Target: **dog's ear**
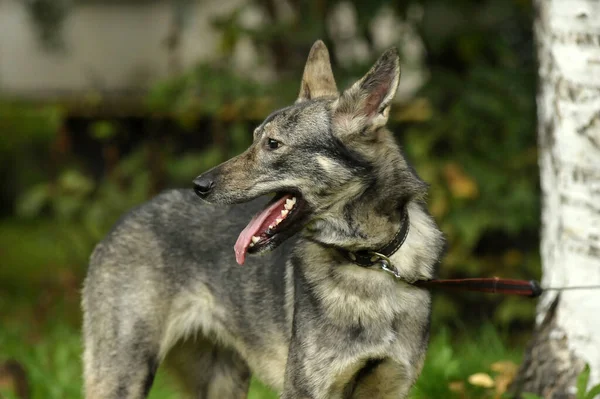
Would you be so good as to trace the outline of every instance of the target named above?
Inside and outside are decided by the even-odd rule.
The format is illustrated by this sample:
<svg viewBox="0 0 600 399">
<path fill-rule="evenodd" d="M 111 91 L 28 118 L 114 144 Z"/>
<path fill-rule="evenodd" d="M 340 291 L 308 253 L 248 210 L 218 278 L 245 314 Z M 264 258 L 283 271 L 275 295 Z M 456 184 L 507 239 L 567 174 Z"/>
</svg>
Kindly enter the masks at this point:
<svg viewBox="0 0 600 399">
<path fill-rule="evenodd" d="M 400 65 L 398 52 L 397 48 L 391 48 L 384 53 L 366 75 L 343 93 L 334 105 L 336 121 L 346 125 L 340 127 L 346 132 L 364 132 L 371 131 L 386 124 L 388 119 L 391 103 L 396 93 L 400 79 Z"/>
<path fill-rule="evenodd" d="M 330 61 L 329 53 L 323 41 L 317 40 L 313 45 L 309 53 L 307 61 L 304 69 L 299 96 L 296 102 L 300 102 L 323 97 L 338 97 L 338 93 L 336 83 L 333 74 Z"/>
</svg>

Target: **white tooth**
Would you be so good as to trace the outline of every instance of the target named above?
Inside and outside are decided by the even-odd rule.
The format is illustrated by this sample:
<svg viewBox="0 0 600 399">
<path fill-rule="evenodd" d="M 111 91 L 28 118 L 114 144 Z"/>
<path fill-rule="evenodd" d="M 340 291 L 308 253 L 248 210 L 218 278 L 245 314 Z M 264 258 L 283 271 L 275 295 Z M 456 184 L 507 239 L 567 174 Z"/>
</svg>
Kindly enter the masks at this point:
<svg viewBox="0 0 600 399">
<path fill-rule="evenodd" d="M 253 244 L 259 241 L 260 239 L 259 237 L 253 236 L 252 236 L 251 240 Z"/>
<path fill-rule="evenodd" d="M 289 211 L 290 210 L 284 209 L 286 210 L 282 210 L 281 213 L 282 218 L 284 218 L 288 215 Z"/>
<path fill-rule="evenodd" d="M 287 199 L 284 207 L 286 208 L 284 209 L 291 210 L 293 208 L 294 204 L 292 201 L 293 200 Z"/>
<path fill-rule="evenodd" d="M 269 229 L 272 229 L 276 226 L 273 224 L 269 226 Z"/>
<path fill-rule="evenodd" d="M 277 226 L 280 222 L 281 224 L 282 218 L 277 218 L 275 221 L 275 222 Z"/>
<path fill-rule="evenodd" d="M 292 205 L 294 205 L 296 204 L 296 197 L 294 197 L 291 199 Z"/>
<path fill-rule="evenodd" d="M 249 247 L 253 247 L 254 245 L 254 243 L 250 243 L 249 246 Z"/>
</svg>

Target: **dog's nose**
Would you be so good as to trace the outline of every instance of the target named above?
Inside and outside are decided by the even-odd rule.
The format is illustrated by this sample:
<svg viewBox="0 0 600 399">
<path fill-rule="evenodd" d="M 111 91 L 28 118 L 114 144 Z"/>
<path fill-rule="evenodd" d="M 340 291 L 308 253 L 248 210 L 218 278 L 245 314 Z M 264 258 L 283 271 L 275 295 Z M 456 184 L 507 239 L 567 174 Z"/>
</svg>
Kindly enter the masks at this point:
<svg viewBox="0 0 600 399">
<path fill-rule="evenodd" d="M 215 184 L 213 180 L 207 177 L 200 176 L 194 180 L 194 191 L 199 197 L 203 198 L 207 196 L 212 190 Z"/>
</svg>

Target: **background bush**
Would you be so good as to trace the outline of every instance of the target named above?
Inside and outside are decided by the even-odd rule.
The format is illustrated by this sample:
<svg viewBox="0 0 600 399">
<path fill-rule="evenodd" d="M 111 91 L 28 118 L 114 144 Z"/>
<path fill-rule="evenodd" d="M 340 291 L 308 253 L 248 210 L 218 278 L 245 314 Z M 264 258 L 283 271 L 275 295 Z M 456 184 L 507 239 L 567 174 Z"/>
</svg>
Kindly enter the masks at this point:
<svg viewBox="0 0 600 399">
<path fill-rule="evenodd" d="M 379 12 L 393 12 L 411 23 L 426 49 L 423 67 L 430 77 L 416 95 L 395 107 L 391 126 L 420 175 L 430 184 L 429 208 L 448 237 L 448 252 L 440 272 L 442 277 L 497 276 L 533 278 L 539 276 L 538 241 L 539 215 L 535 129 L 535 67 L 533 57 L 530 2 L 521 0 L 453 1 L 415 1 L 408 6 L 382 1 L 354 3 L 359 34 L 372 52 L 365 63 L 346 65 L 335 58 L 337 41 L 332 39 L 324 21 L 338 1 L 291 2 L 300 18 L 279 20 L 273 11 L 274 1 L 251 1 L 272 19 L 262 28 L 247 29 L 239 22 L 240 10 L 213 22 L 222 32 L 221 53 L 215 63 L 202 64 L 154 87 L 141 110 L 133 115 L 115 116 L 89 105 L 85 115 L 66 104 L 31 105 L 4 101 L 0 103 L 0 171 L 4 183 L 0 188 L 0 198 L 4 246 L 10 267 L 0 273 L 29 278 L 14 270 L 17 265 L 45 263 L 30 248 L 29 238 L 51 233 L 49 238 L 36 241 L 34 245 L 48 245 L 54 253 L 39 256 L 58 265 L 68 263 L 77 279 L 83 275 L 88 252 L 123 212 L 169 186 L 189 186 L 191 178 L 212 166 L 242 151 L 250 142 L 252 128 L 273 109 L 294 101 L 306 55 L 315 38 L 323 38 L 330 48 L 338 85 L 341 89 L 365 72 L 377 56 L 369 25 Z M 439 295 L 435 320 L 453 323 L 460 317 L 461 322 L 476 323 L 488 318 L 503 326 L 531 322 L 532 302 L 478 295 Z M 235 48 L 241 39 L 253 41 L 261 51 L 264 64 L 275 68 L 278 77 L 275 84 L 258 83 L 228 67 Z M 417 6 L 423 18 L 409 19 Z M 18 245 L 25 237 L 26 249 Z"/>
<path fill-rule="evenodd" d="M 348 45 L 327 27 L 327 16 L 343 2 L 318 0 L 288 2 L 299 17 L 283 19 L 274 10 L 275 0 L 249 1 L 270 18 L 262 27 L 249 29 L 240 22 L 241 8 L 213 22 L 221 32 L 220 52 L 213 63 L 203 63 L 153 87 L 141 104 L 120 108 L 118 113 L 97 99 L 84 100 L 75 107 L 72 103 L 24 103 L 0 98 L 0 251 L 0 312 L 5 334 L 0 334 L 0 348 L 23 336 L 24 325 L 29 342 L 48 338 L 34 353 L 23 348 L 0 351 L 0 359 L 20 354 L 33 361 L 55 347 L 50 343 L 64 335 L 66 348 L 48 356 L 60 363 L 78 349 L 79 292 L 91 249 L 125 211 L 169 187 L 190 187 L 194 176 L 240 152 L 250 144 L 252 130 L 270 112 L 295 100 L 307 52 L 316 38 L 324 39 L 331 51 L 334 71 L 340 90 L 365 73 L 380 53 L 370 29 L 376 15 L 393 12 L 409 25 L 424 47 L 424 57 L 416 66 L 428 78 L 416 93 L 402 99 L 392 110 L 391 127 L 420 176 L 430 184 L 429 207 L 448 239 L 448 250 L 440 270 L 440 277 L 492 277 L 539 278 L 539 198 L 535 119 L 535 65 L 532 32 L 532 9 L 530 0 L 435 0 L 354 2 L 358 36 L 369 52 L 364 61 L 348 63 L 336 58 L 338 46 Z M 534 312 L 534 301 L 488 295 L 435 293 L 433 333 L 445 331 L 434 339 L 437 363 L 429 360 L 424 373 L 431 376 L 446 373 L 444 381 L 463 377 L 483 366 L 474 356 L 452 369 L 456 361 L 448 337 L 462 337 L 468 330 L 481 331 L 479 324 L 492 322 L 498 335 L 510 345 L 522 342 L 531 328 Z M 276 79 L 265 83 L 231 67 L 235 49 L 243 39 L 252 41 L 259 50 L 264 67 L 274 71 Z M 40 19 L 40 34 L 52 47 L 60 46 L 60 33 L 47 34 L 60 25 L 69 3 L 38 0 L 30 4 L 47 7 L 60 3 L 60 10 L 46 13 L 32 7 L 32 17 Z M 416 397 L 437 397 L 449 387 L 418 385 Z M 404 66 L 409 62 L 405 47 L 398 43 Z M 58 377 L 69 381 L 75 372 L 71 367 Z M 46 333 L 48 319 L 61 321 Z M 78 386 L 54 393 L 60 398 Z M 501 351 L 497 344 L 492 351 L 499 361 Z M 487 326 L 481 338 L 490 341 Z M 63 335 L 63 323 L 73 327 Z M 508 357 L 516 360 L 514 350 Z"/>
</svg>

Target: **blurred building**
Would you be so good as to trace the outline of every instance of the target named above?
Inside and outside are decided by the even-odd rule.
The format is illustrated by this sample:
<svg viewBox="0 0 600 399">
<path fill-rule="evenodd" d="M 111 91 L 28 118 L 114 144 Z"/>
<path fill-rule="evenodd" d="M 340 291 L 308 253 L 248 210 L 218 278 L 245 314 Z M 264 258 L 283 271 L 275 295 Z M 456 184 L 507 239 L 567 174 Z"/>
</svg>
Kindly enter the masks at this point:
<svg viewBox="0 0 600 399">
<path fill-rule="evenodd" d="M 242 0 L 0 0 L 0 95 L 11 98 L 42 100 L 71 100 L 76 102 L 83 97 L 109 99 L 136 98 L 156 82 L 186 69 L 196 63 L 210 60 L 219 55 L 222 36 L 213 23 L 215 18 L 228 16 L 235 10 L 240 10 L 240 20 L 245 28 L 252 28 L 264 23 L 266 19 L 259 8 Z M 336 54 L 341 63 L 371 62 L 383 49 L 392 45 L 400 45 L 403 55 L 403 77 L 398 97 L 410 98 L 427 77 L 422 64 L 424 53 L 419 39 L 408 24 L 400 21 L 384 9 L 374 19 L 372 25 L 373 40 L 376 48 L 370 49 L 356 35 L 356 8 L 349 2 L 342 2 L 337 5 L 329 19 L 327 28 L 336 45 Z M 49 4 L 63 4 L 66 9 L 58 34 L 62 44 L 61 48 L 48 48 L 39 37 L 39 21 L 35 21 L 32 10 L 34 4 L 40 7 Z M 250 39 L 241 37 L 236 44 L 233 59 L 235 70 L 254 78 L 268 80 L 275 76 L 270 66 L 262 64 L 257 68 L 260 58 Z M 291 8 L 284 1 L 276 3 L 283 18 L 292 18 Z M 38 14 L 53 14 L 45 9 L 37 9 Z"/>
<path fill-rule="evenodd" d="M 61 30 L 61 38 L 64 45 L 61 49 L 48 49 L 40 42 L 37 32 L 37 28 L 24 0 L 0 0 L 0 91 L 4 96 L 39 99 L 62 97 L 94 92 L 125 95 L 133 95 L 142 91 L 158 80 L 200 61 L 206 60 L 216 53 L 219 45 L 218 34 L 209 21 L 215 17 L 229 12 L 240 4 L 240 0 L 207 0 L 200 2 L 189 2 L 185 11 L 185 29 L 179 29 L 176 12 L 172 1 L 144 1 L 140 0 L 108 1 L 89 1 L 78 3 L 66 14 Z"/>
</svg>

